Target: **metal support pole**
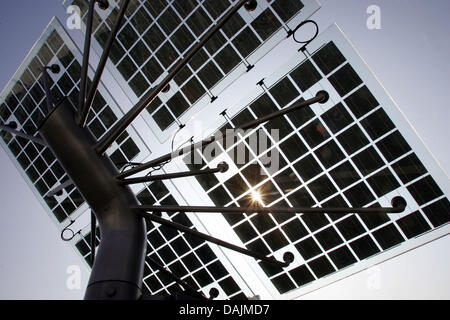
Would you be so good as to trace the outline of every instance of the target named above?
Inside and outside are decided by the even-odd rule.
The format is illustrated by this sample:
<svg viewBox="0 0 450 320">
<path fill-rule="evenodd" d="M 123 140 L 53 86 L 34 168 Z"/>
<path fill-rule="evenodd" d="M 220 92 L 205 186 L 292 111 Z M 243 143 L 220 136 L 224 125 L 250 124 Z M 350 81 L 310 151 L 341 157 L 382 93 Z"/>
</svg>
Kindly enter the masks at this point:
<svg viewBox="0 0 450 320">
<path fill-rule="evenodd" d="M 151 212 L 186 212 L 209 213 L 236 214 L 241 214 L 245 213 L 250 214 L 254 213 L 269 214 L 267 213 L 276 214 L 340 214 L 345 215 L 350 213 L 367 214 L 392 213 L 400 213 L 404 211 L 406 206 L 406 203 L 404 199 L 400 197 L 394 197 L 392 200 L 393 207 L 389 208 L 307 208 L 293 208 L 289 207 L 285 208 L 259 207 L 260 206 L 246 207 L 222 207 L 200 206 L 188 206 L 146 205 L 132 206 L 131 210 L 141 210 Z"/>
<path fill-rule="evenodd" d="M 187 53 L 185 57 L 178 62 L 169 74 L 155 89 L 150 91 L 142 97 L 140 101 L 125 114 L 123 118 L 116 123 L 98 142 L 95 147 L 98 154 L 103 154 L 109 147 L 126 129 L 153 100 L 169 83 L 175 76 L 206 43 L 238 10 L 248 2 L 247 0 L 240 0 L 229 12 L 225 14 L 223 18 L 205 34 L 203 38 Z"/>
<path fill-rule="evenodd" d="M 79 126 L 82 127 L 80 115 L 83 109 L 85 103 L 85 99 L 87 86 L 87 81 L 89 64 L 89 60 L 91 45 L 92 28 L 94 11 L 95 7 L 96 0 L 90 0 L 89 4 L 86 28 L 83 56 L 82 66 L 81 73 L 80 87 L 78 103 L 77 110 L 78 108 L 78 116 L 77 121 Z"/>
<path fill-rule="evenodd" d="M 275 259 L 276 258 L 267 257 L 259 253 L 245 249 L 222 240 L 216 238 L 211 236 L 189 228 L 185 226 L 165 219 L 155 215 L 147 212 L 146 206 L 132 206 L 131 208 L 136 214 L 140 216 L 148 219 L 152 221 L 169 227 L 185 233 L 190 234 L 204 240 L 229 249 L 260 260 L 268 263 L 282 267 L 287 267 L 289 264 L 289 262 L 281 262 Z"/>
<path fill-rule="evenodd" d="M 121 25 L 124 16 L 130 0 L 125 0 L 122 5 L 117 16 L 113 27 L 104 48 L 102 55 L 100 59 L 87 96 L 86 100 L 82 106 L 78 113 L 78 122 L 80 126 L 84 127 L 86 123 L 98 86 L 106 64 L 108 58 L 113 44 Z"/>
<path fill-rule="evenodd" d="M 44 89 L 46 98 L 47 112 L 51 112 L 51 111 L 53 108 L 53 103 L 52 98 L 50 92 L 50 77 L 47 71 L 47 67 L 44 67 L 42 71 L 43 80 L 44 84 Z"/>
<path fill-rule="evenodd" d="M 118 175 L 117 178 L 121 179 L 140 172 L 164 162 L 190 152 L 194 150 L 208 145 L 216 141 L 222 140 L 228 136 L 228 135 L 217 137 L 213 136 L 191 145 L 162 156 L 124 172 Z M 325 103 L 328 101 L 329 97 L 328 93 L 324 91 L 319 91 L 314 98 L 298 102 L 287 108 L 278 111 L 258 119 L 248 122 L 235 130 L 230 134 L 234 136 L 238 130 L 245 130 L 256 127 L 258 125 L 275 118 L 315 103 Z"/>
<path fill-rule="evenodd" d="M 220 163 L 217 168 L 211 169 L 199 170 L 175 173 L 158 175 L 154 175 L 142 177 L 126 179 L 122 180 L 118 180 L 118 183 L 122 185 L 128 185 L 141 183 L 155 181 L 166 180 L 176 178 L 195 176 L 200 175 L 211 174 L 219 172 L 226 172 L 228 169 L 228 165 L 225 163 Z"/>
<path fill-rule="evenodd" d="M 2 130 L 31 141 L 44 146 L 48 146 L 47 145 L 43 139 L 21 132 L 12 128 L 7 125 L 0 124 L 0 130 Z"/>
<path fill-rule="evenodd" d="M 96 239 L 96 226 L 97 222 L 96 221 L 96 217 L 93 211 L 91 211 L 91 234 L 90 238 L 91 254 L 91 263 L 94 264 L 95 257 Z"/>
<path fill-rule="evenodd" d="M 107 156 L 99 157 L 94 149 L 95 139 L 86 129 L 80 128 L 76 122 L 74 110 L 68 99 L 64 99 L 43 121 L 39 131 L 42 136 L 72 181 L 95 214 L 100 228 L 101 242 L 98 248 L 85 295 L 85 299 L 138 299 L 141 295 L 141 290 L 146 250 L 146 231 L 145 220 L 133 213 L 130 209 L 130 205 L 138 205 L 138 201 L 130 188 L 118 185 L 114 176 L 118 173 L 114 164 Z"/>
</svg>

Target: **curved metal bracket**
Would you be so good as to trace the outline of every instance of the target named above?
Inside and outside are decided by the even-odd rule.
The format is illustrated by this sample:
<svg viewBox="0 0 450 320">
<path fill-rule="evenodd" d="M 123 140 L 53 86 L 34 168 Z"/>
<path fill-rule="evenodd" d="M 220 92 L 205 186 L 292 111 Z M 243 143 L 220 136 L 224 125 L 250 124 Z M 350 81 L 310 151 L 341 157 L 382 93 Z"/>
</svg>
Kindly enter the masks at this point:
<svg viewBox="0 0 450 320">
<path fill-rule="evenodd" d="M 318 36 L 319 32 L 319 27 L 317 23 L 315 21 L 311 20 L 304 20 L 295 28 L 289 32 L 288 33 L 288 37 L 292 35 L 293 40 L 298 43 L 304 45 L 297 51 L 302 51 L 302 52 L 306 50 L 306 46 L 311 42 Z M 298 40 L 295 36 L 295 33 L 306 24 L 312 24 L 314 25 L 316 29 L 315 33 L 310 39 L 303 41 Z"/>
</svg>

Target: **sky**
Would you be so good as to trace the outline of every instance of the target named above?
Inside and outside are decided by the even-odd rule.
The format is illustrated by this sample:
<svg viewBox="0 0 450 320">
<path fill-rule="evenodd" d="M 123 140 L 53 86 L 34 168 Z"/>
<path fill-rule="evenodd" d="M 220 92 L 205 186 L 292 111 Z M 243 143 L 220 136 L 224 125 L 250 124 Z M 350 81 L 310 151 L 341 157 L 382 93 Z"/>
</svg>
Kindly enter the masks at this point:
<svg viewBox="0 0 450 320">
<path fill-rule="evenodd" d="M 450 18 L 450 0 L 321 0 L 322 7 L 313 17 L 323 31 L 334 21 L 340 26 L 399 106 L 426 145 L 448 175 L 450 171 L 450 154 L 448 144 L 450 133 L 448 128 L 450 92 L 450 65 L 447 60 L 450 55 Z M 58 231 L 4 151 L 0 151 L 0 299 L 82 299 L 89 274 L 88 270 L 68 244 L 60 239 Z M 376 269 L 366 271 L 323 288 L 304 297 L 308 299 L 450 299 L 450 249 L 450 236 L 446 237 L 381 264 Z M 0 88 L 4 87 L 52 17 L 56 15 L 63 23 L 67 18 L 60 0 L 16 0 L 12 1 L 0 1 Z M 74 265 L 81 268 L 81 289 L 70 290 L 66 285 L 68 277 L 67 268 Z M 369 16 L 366 9 L 372 5 L 378 5 L 381 15 L 381 29 L 369 30 L 366 23 Z M 70 31 L 71 36 L 82 47 L 80 32 Z M 380 278 L 379 285 L 374 287 L 369 284 L 374 273 Z"/>
</svg>

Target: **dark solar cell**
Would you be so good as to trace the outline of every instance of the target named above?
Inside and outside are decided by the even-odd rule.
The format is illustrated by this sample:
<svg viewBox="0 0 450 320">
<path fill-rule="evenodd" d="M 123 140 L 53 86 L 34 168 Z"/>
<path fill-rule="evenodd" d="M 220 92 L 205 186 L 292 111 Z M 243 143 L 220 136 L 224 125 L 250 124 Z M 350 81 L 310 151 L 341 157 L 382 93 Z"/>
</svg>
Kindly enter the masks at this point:
<svg viewBox="0 0 450 320">
<path fill-rule="evenodd" d="M 219 186 L 209 193 L 209 195 L 216 206 L 223 206 L 229 202 L 231 201 L 231 199 L 228 194 L 223 187 Z"/>
<path fill-rule="evenodd" d="M 153 116 L 154 119 L 156 123 L 157 123 L 161 130 L 165 130 L 168 127 L 175 121 L 173 117 L 169 112 L 167 108 L 168 107 L 162 106 Z"/>
<path fill-rule="evenodd" d="M 201 262 L 199 260 L 194 254 L 195 253 L 191 253 L 181 259 L 186 267 L 192 272 L 202 266 Z"/>
<path fill-rule="evenodd" d="M 171 242 L 170 244 L 179 257 L 187 253 L 190 249 L 186 242 L 182 237 L 178 237 L 178 238 Z"/>
<path fill-rule="evenodd" d="M 408 215 L 397 220 L 396 222 L 408 239 L 415 237 L 431 229 L 430 227 L 418 210 Z"/>
<path fill-rule="evenodd" d="M 341 269 L 346 267 L 358 261 L 356 259 L 354 256 L 351 252 L 347 247 L 348 246 L 343 246 L 333 251 L 328 253 L 329 256 L 338 269 Z"/>
<path fill-rule="evenodd" d="M 245 245 L 250 250 L 259 253 L 259 254 L 268 255 L 270 254 L 270 251 L 264 243 L 259 239 L 257 239 L 252 242 Z"/>
<path fill-rule="evenodd" d="M 252 53 L 261 43 L 261 42 L 256 36 L 254 32 L 248 27 L 247 27 L 241 31 L 232 41 L 234 45 L 244 58 L 245 57 L 246 57 Z"/>
<path fill-rule="evenodd" d="M 153 20 L 149 15 L 144 8 L 145 7 L 141 7 L 132 18 L 131 20 L 133 25 L 140 34 L 142 34 L 148 27 L 153 21 Z"/>
<path fill-rule="evenodd" d="M 192 12 L 197 5 L 198 5 L 198 1 L 192 0 L 175 0 L 173 3 L 173 4 L 175 8 L 181 15 L 184 19 L 190 12 Z"/>
<path fill-rule="evenodd" d="M 367 176 L 384 165 L 384 162 L 373 147 L 370 147 L 352 157 L 354 163 L 361 172 L 363 176 Z"/>
<path fill-rule="evenodd" d="M 394 125 L 383 109 L 380 109 L 375 112 L 366 118 L 361 121 L 361 123 L 364 128 L 373 140 L 377 139 L 388 132 L 394 129 L 395 127 Z"/>
<path fill-rule="evenodd" d="M 90 252 L 90 249 L 86 242 L 83 240 L 81 240 L 76 243 L 76 246 L 79 251 L 83 256 Z"/>
<path fill-rule="evenodd" d="M 201 175 L 194 176 L 203 188 L 206 191 L 210 189 L 219 183 L 219 180 L 214 176 L 216 175 L 207 175 L 209 176 Z"/>
<path fill-rule="evenodd" d="M 330 227 L 326 229 L 321 231 L 315 235 L 316 238 L 321 245 L 324 250 L 328 250 L 332 248 L 337 246 L 343 242 L 341 238 L 338 233 L 337 233 L 333 227 Z"/>
<path fill-rule="evenodd" d="M 205 85 L 208 89 L 211 89 L 221 78 L 222 80 L 222 75 L 218 68 L 217 69 L 216 65 L 211 61 L 205 65 L 197 74 L 200 79 Z"/>
<path fill-rule="evenodd" d="M 192 74 L 192 73 L 188 66 L 186 66 L 182 68 L 181 69 L 176 75 L 174 78 L 174 80 L 180 87 Z"/>
<path fill-rule="evenodd" d="M 208 40 L 205 45 L 205 49 L 212 55 L 213 55 L 220 50 L 220 49 L 226 42 L 226 38 L 221 34 L 223 33 L 217 32 Z M 240 51 L 239 46 L 236 46 L 238 49 Z"/>
<path fill-rule="evenodd" d="M 368 139 L 366 138 L 364 134 L 356 124 L 351 127 L 342 133 L 337 137 L 340 143 L 348 154 L 350 155 L 363 147 L 369 143 Z"/>
<path fill-rule="evenodd" d="M 264 236 L 265 241 L 274 252 L 288 245 L 289 244 L 284 235 L 278 230 L 275 230 L 271 232 Z"/>
<path fill-rule="evenodd" d="M 338 191 L 336 189 L 330 180 L 326 175 L 322 175 L 322 176 L 309 183 L 308 186 L 311 191 L 314 195 L 318 201 L 321 201 Z"/>
<path fill-rule="evenodd" d="M 356 216 L 353 215 L 337 223 L 336 226 L 344 238 L 348 241 L 364 233 L 365 231 L 364 227 L 362 225 L 356 217 Z"/>
<path fill-rule="evenodd" d="M 274 103 L 267 94 L 263 94 L 258 98 L 249 106 L 251 110 L 255 113 L 258 118 L 269 114 L 279 110 Z"/>
<path fill-rule="evenodd" d="M 156 228 L 154 231 L 150 232 L 147 236 L 147 238 L 150 243 L 155 249 L 160 247 L 161 246 L 167 242 L 162 238 L 162 237 Z"/>
<path fill-rule="evenodd" d="M 226 269 L 220 261 L 217 261 L 215 262 L 207 267 L 207 268 L 212 275 L 216 280 L 218 280 L 228 275 L 228 271 Z"/>
<path fill-rule="evenodd" d="M 207 286 L 208 285 L 215 280 L 213 280 L 213 279 L 208 273 L 205 269 L 201 269 L 198 271 L 193 275 L 201 287 Z M 232 280 L 231 276 L 230 279 Z"/>
<path fill-rule="evenodd" d="M 313 260 L 308 263 L 309 266 L 317 277 L 320 278 L 334 272 L 335 270 L 331 263 L 330 262 L 326 257 L 327 256 L 322 256 Z"/>
<path fill-rule="evenodd" d="M 145 45 L 143 41 L 138 41 L 131 51 L 130 50 L 130 55 L 137 64 L 137 65 L 141 66 L 149 57 L 150 56 L 150 52 Z"/>
<path fill-rule="evenodd" d="M 180 52 L 184 52 L 194 41 L 195 40 L 191 33 L 184 24 L 172 35 L 171 39 L 174 44 L 176 47 Z"/>
<path fill-rule="evenodd" d="M 383 249 L 384 250 L 388 249 L 404 241 L 403 237 L 395 226 L 393 223 L 390 224 L 384 227 L 373 232 L 373 234 L 375 238 Z"/>
<path fill-rule="evenodd" d="M 125 79 L 126 80 L 130 79 L 130 78 L 137 70 L 137 68 L 135 64 L 134 64 L 129 56 L 127 56 L 118 64 L 117 68 L 122 75 Z"/>
<path fill-rule="evenodd" d="M 273 2 L 271 6 L 274 8 L 275 12 L 279 15 L 282 20 L 286 22 L 290 19 L 301 10 L 304 6 L 304 4 L 299 0 L 277 0 Z"/>
<path fill-rule="evenodd" d="M 278 141 L 284 138 L 291 133 L 292 133 L 292 128 L 285 118 L 283 117 L 278 117 L 269 121 L 264 125 L 269 133 L 275 141 Z"/>
<path fill-rule="evenodd" d="M 224 183 L 227 188 L 234 197 L 237 197 L 248 190 L 248 187 L 244 181 L 239 174 L 236 174 Z"/>
<path fill-rule="evenodd" d="M 434 227 L 437 227 L 446 223 L 450 220 L 450 204 L 448 199 L 444 198 L 431 204 L 426 207 L 423 208 L 423 211 Z"/>
<path fill-rule="evenodd" d="M 321 143 L 330 137 L 326 129 L 318 118 L 312 122 L 302 129 L 301 128 L 300 133 L 302 136 L 304 138 L 311 148 L 313 148 Z"/>
<path fill-rule="evenodd" d="M 142 68 L 142 71 L 147 78 L 147 79 L 151 81 L 152 83 L 156 81 L 163 72 L 164 71 L 160 64 L 159 63 L 155 58 L 151 58 Z M 158 100 L 160 99 L 158 98 L 154 98 Z"/>
<path fill-rule="evenodd" d="M 336 133 L 341 130 L 352 122 L 353 122 L 353 119 L 341 103 L 339 103 L 330 109 L 321 116 L 325 123 L 332 132 Z"/>
<path fill-rule="evenodd" d="M 185 267 L 180 263 L 182 262 L 177 261 L 173 263 L 169 266 L 170 271 L 178 277 L 182 277 L 186 275 L 188 272 Z"/>
<path fill-rule="evenodd" d="M 280 293 L 286 293 L 286 292 L 296 288 L 295 284 L 290 279 L 287 275 L 288 274 L 283 274 L 281 275 L 276 277 L 272 279 L 272 282 L 277 289 Z"/>
<path fill-rule="evenodd" d="M 411 150 L 410 146 L 408 144 L 398 131 L 395 132 L 386 137 L 382 140 L 377 143 L 377 146 L 388 161 L 390 162 L 394 160 Z"/>
<path fill-rule="evenodd" d="M 378 101 L 375 98 L 366 86 L 363 86 L 347 98 L 346 97 L 345 102 L 355 116 L 358 118 L 362 116 L 379 105 Z"/>
<path fill-rule="evenodd" d="M 264 173 L 264 172 L 259 164 L 255 163 L 248 165 L 244 170 L 243 168 L 242 173 L 248 182 L 253 186 L 259 183 L 268 177 Z"/>
<path fill-rule="evenodd" d="M 289 273 L 299 287 L 300 287 L 310 282 L 315 280 L 314 276 L 313 275 L 308 269 L 305 264 L 300 266 L 290 271 L 289 272 Z"/>
<path fill-rule="evenodd" d="M 257 234 L 253 227 L 247 222 L 243 222 L 243 223 L 233 228 L 236 233 L 244 243 L 258 236 L 257 235 Z"/>
<path fill-rule="evenodd" d="M 301 184 L 299 180 L 292 169 L 288 168 L 273 178 L 279 187 L 284 193 L 288 193 L 297 187 Z"/>
<path fill-rule="evenodd" d="M 267 8 L 257 17 L 251 22 L 251 24 L 255 30 L 263 40 L 267 39 L 281 27 L 281 24 L 270 9 L 271 8 Z"/>
<path fill-rule="evenodd" d="M 202 8 L 199 8 L 188 18 L 187 23 L 191 29 L 195 34 L 197 37 L 201 35 L 204 31 L 210 27 L 212 23 L 211 19 L 209 18 L 207 14 Z"/>
<path fill-rule="evenodd" d="M 413 153 L 391 165 L 403 183 L 405 184 L 427 173 L 426 169 L 416 155 Z"/>
<path fill-rule="evenodd" d="M 157 21 L 158 25 L 163 29 L 166 34 L 167 35 L 171 34 L 179 25 L 181 21 L 178 17 L 174 10 L 172 8 L 168 7 Z"/>
<path fill-rule="evenodd" d="M 180 92 L 178 92 L 168 100 L 166 104 L 170 109 L 175 116 L 176 117 L 178 117 L 184 113 L 189 107 L 189 105 L 185 98 L 182 96 Z"/>
<path fill-rule="evenodd" d="M 294 167 L 304 181 L 308 181 L 323 171 L 312 155 L 308 155 L 308 156 L 304 158 L 298 162 L 294 164 Z"/>
<path fill-rule="evenodd" d="M 118 38 L 123 45 L 128 51 L 138 39 L 138 35 L 133 29 L 130 24 L 128 24 L 118 33 Z"/>
<path fill-rule="evenodd" d="M 300 157 L 305 153 L 307 152 L 307 148 L 306 147 L 299 137 L 295 134 L 289 138 L 282 143 L 280 144 L 280 148 L 290 162 L 294 161 Z"/>
<path fill-rule="evenodd" d="M 245 24 L 245 22 L 240 15 L 241 14 L 234 14 L 225 24 L 222 28 L 222 29 L 228 38 L 232 38 L 238 31 L 242 29 L 242 28 Z"/>
<path fill-rule="evenodd" d="M 162 288 L 162 286 L 157 277 L 153 275 L 148 278 L 144 280 L 144 281 L 153 293 L 154 293 Z"/>
<path fill-rule="evenodd" d="M 233 279 L 232 277 L 229 277 L 219 282 L 219 284 L 224 291 L 227 295 L 231 295 L 239 291 L 240 289 L 239 287 Z"/>
<path fill-rule="evenodd" d="M 281 227 L 281 228 L 285 233 L 289 239 L 293 242 L 307 235 L 309 233 L 298 219 L 294 219 Z"/>
<path fill-rule="evenodd" d="M 367 235 L 354 241 L 350 243 L 350 245 L 360 260 L 366 259 L 367 258 L 379 252 L 378 248 L 369 235 Z"/>
<path fill-rule="evenodd" d="M 362 214 L 358 215 L 367 227 L 369 229 L 373 229 L 377 227 L 390 220 L 386 213 L 379 213 L 377 214 Z M 377 202 L 375 205 L 369 206 L 372 207 L 380 207 L 380 206 Z"/>
<path fill-rule="evenodd" d="M 166 38 L 157 24 L 154 24 L 143 36 L 144 41 L 145 41 L 152 51 L 155 51 L 162 43 Z"/>
<path fill-rule="evenodd" d="M 371 192 L 370 191 L 364 183 L 365 182 L 360 182 L 360 183 L 351 188 L 344 192 L 345 195 L 350 202 L 353 207 L 362 207 L 366 205 L 375 199 Z"/>
<path fill-rule="evenodd" d="M 315 53 L 312 57 L 314 61 L 325 75 L 329 75 L 328 74 L 346 61 L 344 57 L 336 46 L 333 42 L 329 42 L 323 47 Z"/>
<path fill-rule="evenodd" d="M 342 189 L 352 184 L 360 179 L 359 175 L 357 173 L 349 161 L 345 162 L 329 172 L 331 176 L 338 186 L 338 187 Z"/>
<path fill-rule="evenodd" d="M 309 60 L 303 62 L 300 66 L 290 73 L 290 75 L 302 91 L 303 92 L 310 88 L 322 78 L 320 74 Z"/>
<path fill-rule="evenodd" d="M 158 16 L 164 9 L 167 5 L 167 1 L 165 0 L 154 0 L 150 1 L 145 1 L 144 3 L 146 7 L 154 17 Z"/>
<path fill-rule="evenodd" d="M 149 189 L 158 200 L 162 198 L 164 196 L 169 193 L 163 182 L 159 181 L 156 181 L 149 185 Z"/>
<path fill-rule="evenodd" d="M 358 75 L 350 65 L 351 64 L 346 64 L 341 68 L 329 77 L 328 79 L 333 86 L 342 98 L 344 96 L 354 89 L 363 82 Z"/>
<path fill-rule="evenodd" d="M 170 43 L 170 42 L 167 41 L 162 45 L 156 53 L 156 56 L 163 66 L 166 68 L 170 67 L 177 59 L 178 58 L 178 54 Z"/>
<path fill-rule="evenodd" d="M 205 64 L 209 58 L 209 57 L 205 50 L 204 49 L 200 49 L 192 58 L 189 62 L 189 64 L 195 72 L 195 70 L 197 70 Z"/>
<path fill-rule="evenodd" d="M 444 194 L 431 176 L 427 176 L 407 187 L 408 190 L 419 205 L 422 205 Z"/>
<path fill-rule="evenodd" d="M 294 207 L 311 207 L 315 203 L 306 188 L 301 188 L 289 196 L 288 198 Z"/>
<path fill-rule="evenodd" d="M 314 239 L 314 238 L 310 237 L 296 244 L 295 245 L 295 246 L 304 259 L 307 260 L 321 253 L 322 252 L 321 250 Z"/>
<path fill-rule="evenodd" d="M 140 97 L 149 87 L 150 84 L 147 81 L 144 77 L 141 72 L 138 72 L 129 82 L 129 84 L 132 89 L 136 95 L 136 96 Z"/>
<path fill-rule="evenodd" d="M 341 150 L 333 139 L 327 143 L 319 148 L 314 152 L 319 160 L 323 164 L 325 168 L 328 168 L 334 165 L 340 161 L 345 157 Z"/>
<path fill-rule="evenodd" d="M 274 276 L 274 275 L 279 273 L 283 271 L 283 268 L 280 267 L 273 264 L 260 261 L 259 264 L 268 277 Z"/>
<path fill-rule="evenodd" d="M 307 107 L 301 108 L 291 112 L 289 112 L 288 117 L 296 127 L 300 127 L 305 123 L 314 117 L 315 115 L 311 108 L 309 106 Z M 304 100 L 305 99 L 301 98 L 297 101 L 299 102 L 304 101 Z"/>
<path fill-rule="evenodd" d="M 147 189 L 144 189 L 142 192 L 137 195 L 137 197 L 138 199 L 141 204 L 151 205 L 155 203 L 156 201 Z"/>
<path fill-rule="evenodd" d="M 380 197 L 392 191 L 400 186 L 400 185 L 392 174 L 388 168 L 378 172 L 366 180 L 378 196 Z"/>
<path fill-rule="evenodd" d="M 252 223 L 260 233 L 263 233 L 269 230 L 275 226 L 275 224 L 269 215 L 265 214 L 257 214 L 250 219 Z"/>
<path fill-rule="evenodd" d="M 280 107 L 284 107 L 285 106 L 297 97 L 298 97 L 299 93 L 298 91 L 293 85 L 289 78 L 285 77 L 270 89 L 270 93 L 274 98 L 276 100 Z"/>
<path fill-rule="evenodd" d="M 223 71 L 226 74 L 232 70 L 235 66 L 241 62 L 240 58 L 236 52 L 231 46 L 232 45 L 226 45 L 214 58 L 214 59 Z"/>
</svg>

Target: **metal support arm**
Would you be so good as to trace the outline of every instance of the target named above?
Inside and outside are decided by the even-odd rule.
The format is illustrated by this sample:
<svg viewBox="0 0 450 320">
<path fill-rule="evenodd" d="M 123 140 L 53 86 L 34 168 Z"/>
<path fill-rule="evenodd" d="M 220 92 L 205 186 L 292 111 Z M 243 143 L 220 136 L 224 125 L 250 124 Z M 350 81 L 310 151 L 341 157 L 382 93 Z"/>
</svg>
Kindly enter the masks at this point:
<svg viewBox="0 0 450 320">
<path fill-rule="evenodd" d="M 196 149 L 204 147 L 216 141 L 222 140 L 228 137 L 229 135 L 223 135 L 218 138 L 213 136 L 191 145 L 162 156 L 136 167 L 129 170 L 118 175 L 117 178 L 121 179 L 143 171 L 174 158 L 178 157 L 186 153 L 192 152 Z M 275 118 L 315 103 L 326 103 L 330 97 L 326 91 L 319 91 L 316 95 L 316 97 L 306 100 L 300 101 L 287 108 L 275 112 L 258 119 L 249 122 L 234 130 L 230 135 L 234 135 L 240 130 L 245 130 L 253 128 L 263 123 Z"/>
<path fill-rule="evenodd" d="M 267 257 L 259 253 L 251 251 L 216 238 L 211 236 L 189 228 L 185 226 L 165 219 L 155 215 L 148 212 L 146 206 L 131 206 L 131 210 L 140 216 L 148 219 L 154 222 L 173 228 L 177 230 L 197 237 L 206 241 L 211 242 L 215 244 L 232 250 L 265 262 L 280 266 L 281 267 L 287 267 L 289 264 L 289 262 L 281 262 L 273 258 Z M 159 211 L 158 209 L 153 211 Z"/>
<path fill-rule="evenodd" d="M 122 180 L 118 179 L 118 183 L 122 185 L 126 185 L 135 184 L 154 181 L 166 180 L 176 178 L 195 176 L 200 175 L 211 174 L 219 172 L 225 172 L 228 170 L 228 166 L 225 162 L 218 164 L 217 168 L 191 171 L 174 173 L 158 175 L 154 175 L 142 177 L 126 179 Z"/>
</svg>

